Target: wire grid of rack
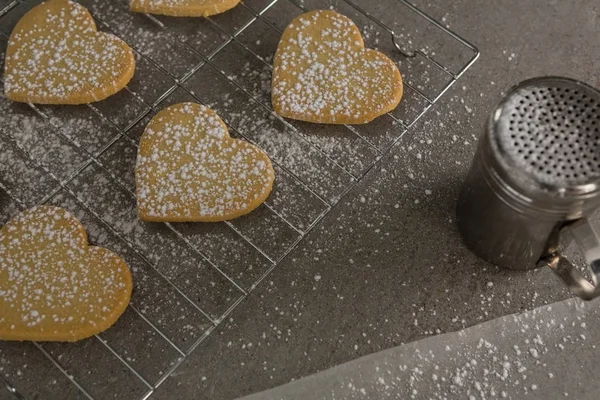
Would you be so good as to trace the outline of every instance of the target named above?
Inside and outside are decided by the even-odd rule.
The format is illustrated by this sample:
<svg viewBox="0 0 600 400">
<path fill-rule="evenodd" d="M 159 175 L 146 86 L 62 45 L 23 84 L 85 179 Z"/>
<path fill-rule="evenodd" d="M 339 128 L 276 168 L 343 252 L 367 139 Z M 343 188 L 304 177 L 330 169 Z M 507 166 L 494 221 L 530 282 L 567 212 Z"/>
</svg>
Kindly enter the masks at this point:
<svg viewBox="0 0 600 400">
<path fill-rule="evenodd" d="M 136 76 L 125 90 L 104 101 L 86 106 L 60 107 L 14 104 L 0 97 L 0 224 L 22 210 L 37 204 L 56 204 L 71 210 L 83 221 L 92 243 L 110 248 L 122 255 L 133 270 L 135 285 L 130 307 L 113 328 L 90 339 L 73 344 L 53 343 L 0 343 L 0 380 L 12 396 L 19 399 L 40 396 L 50 398 L 147 398 L 183 362 L 223 320 L 270 273 L 429 108 L 431 108 L 479 57 L 478 49 L 405 0 L 388 0 L 382 10 L 367 9 L 356 0 L 247 0 L 228 13 L 206 19 L 173 18 L 127 13 L 127 1 L 80 0 L 92 13 L 100 30 L 115 34 L 130 44 L 138 57 Z M 212 106 L 227 123 L 233 136 L 249 140 L 268 152 L 276 168 L 277 184 L 265 204 L 245 218 L 217 224 L 145 224 L 136 219 L 133 172 L 139 137 L 150 118 L 160 109 L 180 101 L 193 101 Z M 290 20 L 304 11 L 328 6 L 352 18 L 364 33 L 366 46 L 378 48 L 398 62 L 405 81 L 405 95 L 398 109 L 365 126 L 325 126 L 285 120 L 273 114 L 269 100 L 271 62 L 280 34 Z M 0 53 L 5 50 L 9 33 L 20 16 L 40 0 L 0 0 Z"/>
</svg>

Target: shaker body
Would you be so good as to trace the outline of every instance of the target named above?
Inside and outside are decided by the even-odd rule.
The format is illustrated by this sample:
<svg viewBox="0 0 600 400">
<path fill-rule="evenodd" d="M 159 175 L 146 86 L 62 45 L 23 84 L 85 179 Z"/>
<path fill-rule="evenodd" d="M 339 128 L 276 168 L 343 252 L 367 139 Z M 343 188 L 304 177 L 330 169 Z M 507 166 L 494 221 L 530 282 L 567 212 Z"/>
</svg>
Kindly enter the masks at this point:
<svg viewBox="0 0 600 400">
<path fill-rule="evenodd" d="M 518 270 L 527 270 L 536 268 L 536 264 L 546 251 L 549 238 L 559 222 L 556 220 L 539 218 L 539 216 L 524 213 L 507 204 L 507 200 L 499 196 L 497 185 L 490 181 L 486 167 L 483 163 L 486 151 L 480 146 L 475 156 L 467 177 L 462 187 L 457 205 L 457 221 L 459 230 L 467 247 L 474 253 L 483 259 L 491 263 L 504 268 Z"/>
</svg>

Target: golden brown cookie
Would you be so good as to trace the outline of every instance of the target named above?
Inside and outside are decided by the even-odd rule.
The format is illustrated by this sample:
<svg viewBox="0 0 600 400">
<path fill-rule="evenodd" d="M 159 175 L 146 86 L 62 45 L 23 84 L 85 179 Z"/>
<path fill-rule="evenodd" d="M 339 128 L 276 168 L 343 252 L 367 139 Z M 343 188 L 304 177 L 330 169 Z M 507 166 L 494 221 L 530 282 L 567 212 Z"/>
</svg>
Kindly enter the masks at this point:
<svg viewBox="0 0 600 400">
<path fill-rule="evenodd" d="M 239 4 L 241 0 L 131 0 L 130 11 L 170 16 L 193 17 L 203 17 L 219 14 L 229 10 Z"/>
<path fill-rule="evenodd" d="M 98 32 L 93 18 L 84 7 L 70 0 L 50 0 L 33 8 L 22 17 L 11 34 L 6 54 L 5 83 L 5 96 L 14 101 L 44 104 L 82 104 L 102 100 L 116 93 L 125 87 L 132 78 L 135 68 L 135 60 L 132 50 L 127 44 L 111 34 Z"/>
<path fill-rule="evenodd" d="M 263 203 L 270 193 L 274 180 L 274 171 L 269 158 L 264 152 L 246 141 L 230 138 L 227 127 L 214 111 L 204 106 L 192 103 L 181 103 L 162 110 L 150 121 L 140 141 L 136 170 L 136 191 L 139 216 L 144 221 L 181 222 L 212 222 L 228 220 L 247 214 Z"/>
<path fill-rule="evenodd" d="M 364 44 L 360 31 L 350 19 L 333 11 L 320 11 L 307 12 L 299 16 L 290 23 L 284 32 L 275 55 L 272 85 L 272 102 L 275 112 L 283 117 L 318 123 L 345 124 L 360 124 L 369 122 L 375 118 L 396 108 L 402 96 L 403 90 L 402 80 L 399 70 L 393 61 L 381 53 L 374 50 L 364 48 Z"/>
<path fill-rule="evenodd" d="M 25 211 L 7 223 L 0 231 L 0 340 L 71 341 L 79 340 L 101 332 L 113 325 L 127 307 L 132 290 L 132 277 L 127 265 L 118 255 L 104 248 L 88 246 L 86 231 L 79 221 L 65 209 L 48 206 L 41 206 Z"/>
</svg>

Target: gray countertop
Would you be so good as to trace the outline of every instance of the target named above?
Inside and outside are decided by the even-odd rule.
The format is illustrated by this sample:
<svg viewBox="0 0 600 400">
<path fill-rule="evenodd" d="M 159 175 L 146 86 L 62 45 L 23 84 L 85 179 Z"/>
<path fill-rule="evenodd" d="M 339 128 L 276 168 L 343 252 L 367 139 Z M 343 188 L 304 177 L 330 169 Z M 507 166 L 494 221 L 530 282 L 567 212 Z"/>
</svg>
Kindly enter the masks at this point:
<svg viewBox="0 0 600 400">
<path fill-rule="evenodd" d="M 360 399 L 486 399 L 492 398 L 509 399 L 597 399 L 600 388 L 594 372 L 596 359 L 599 322 L 597 303 L 593 306 L 571 299 L 518 314 L 499 318 L 456 332 L 438 335 L 363 357 L 277 388 L 249 396 L 243 400 Z"/>
<path fill-rule="evenodd" d="M 524 79 L 541 75 L 561 75 L 580 79 L 595 85 L 600 84 L 597 72 L 600 42 L 596 40 L 600 32 L 600 6 L 594 1 L 569 2 L 551 1 L 540 7 L 540 2 L 463 0 L 415 3 L 478 46 L 482 54 L 479 60 L 436 106 L 407 133 L 388 156 L 384 158 L 305 241 L 268 278 L 203 345 L 204 349 L 191 357 L 158 390 L 158 397 L 165 399 L 180 391 L 200 394 L 209 398 L 231 398 L 281 384 L 350 360 L 388 348 L 554 302 L 569 296 L 549 270 L 538 270 L 527 273 L 502 271 L 479 260 L 462 245 L 454 223 L 455 201 L 476 145 L 472 135 L 478 135 L 489 112 L 507 88 Z"/>
<path fill-rule="evenodd" d="M 151 388 L 151 399 L 231 399 L 266 390 L 362 357 L 398 346 L 384 357 L 412 357 L 420 345 L 435 352 L 453 336 L 443 335 L 513 314 L 569 299 L 570 295 L 548 269 L 520 272 L 501 270 L 478 259 L 463 246 L 455 225 L 455 202 L 487 114 L 510 86 L 524 79 L 541 75 L 564 75 L 600 86 L 597 60 L 600 53 L 600 6 L 596 0 L 565 1 L 477 0 L 436 1 L 418 0 L 414 4 L 480 48 L 481 58 L 405 134 L 396 126 L 397 143 L 369 170 L 364 162 L 379 156 L 365 148 L 347 160 L 340 158 L 338 163 L 361 178 L 325 216 L 255 287 L 251 284 L 271 267 L 250 260 L 251 251 L 239 253 L 240 262 L 254 263 L 255 270 L 224 270 L 249 294 L 243 296 L 226 280 L 202 276 L 211 285 L 204 291 L 173 277 L 174 286 L 196 294 L 207 317 L 198 316 L 176 301 L 166 304 L 186 316 L 154 322 L 147 309 L 160 310 L 158 303 L 144 307 L 142 299 L 134 299 L 135 314 L 162 330 L 173 345 L 190 352 L 179 365 L 173 360 L 178 357 L 170 347 L 146 332 L 116 327 L 101 338 L 109 343 L 128 343 L 129 347 L 110 347 L 133 367 L 139 360 L 127 352 L 146 341 L 154 363 L 142 371 Z M 76 371 L 74 380 L 96 398 L 131 398 L 126 390 L 143 393 L 146 388 L 131 387 L 102 397 L 110 383 L 129 375 L 109 363 L 100 374 L 92 356 L 86 359 L 80 354 L 93 354 L 98 343 L 88 341 L 66 351 L 63 345 L 0 344 L 0 374 L 28 397 L 58 395 L 73 397 L 81 395 L 66 376 L 53 370 L 47 359 L 54 359 L 68 374 Z M 102 173 L 91 167 L 63 188 L 59 184 L 51 202 L 78 209 L 92 240 L 123 252 L 131 266 L 138 258 L 131 249 L 159 248 L 146 259 L 160 265 L 163 242 L 153 242 L 136 227 L 104 233 L 109 222 L 130 217 L 127 211 L 112 212 L 131 200 L 125 189 L 122 196 L 105 188 Z M 450 50 L 427 27 L 405 34 L 404 16 L 389 1 L 355 1 L 383 16 L 408 46 L 419 46 L 421 37 L 433 37 L 422 46 L 436 51 L 450 64 L 460 64 L 465 58 Z M 121 138 L 97 158 L 118 180 L 123 176 L 123 186 L 132 185 L 131 175 L 121 169 L 130 168 L 140 130 L 147 118 L 140 122 L 116 119 L 112 125 L 127 126 L 127 142 Z M 228 244 L 237 256 L 237 241 L 226 242 L 226 233 L 214 237 L 189 227 L 175 228 L 182 236 L 218 243 L 207 247 L 208 259 L 219 259 L 219 242 Z M 128 23 L 111 16 L 110 6 L 98 1 L 83 1 L 102 20 L 109 21 L 109 27 L 142 46 L 156 37 L 137 38 L 114 27 Z M 187 87 L 211 104 L 229 98 L 212 95 L 203 85 L 202 68 L 186 81 Z M 576 353 L 586 361 L 570 363 L 573 383 L 599 353 L 588 341 L 581 341 L 587 351 Z M 323 382 L 344 382 L 358 364 L 350 365 L 313 379 Z M 418 66 L 407 66 L 405 77 L 428 94 L 428 84 L 438 78 L 433 74 L 419 84 Z M 470 337 L 484 334 L 489 342 L 503 330 L 496 324 L 463 331 Z M 322 210 L 307 201 L 305 214 L 294 215 L 300 227 L 305 226 Z M 273 394 L 285 399 L 291 393 L 313 393 L 306 398 L 324 398 L 321 392 L 296 387 Z M 288 239 L 283 229 L 262 238 L 265 247 Z M 38 371 L 46 371 L 47 379 L 58 387 L 45 389 L 32 380 Z M 334 188 L 315 181 L 320 197 L 337 199 Z M 18 209 L 7 197 L 1 201 L 4 220 Z M 94 208 L 93 198 L 113 195 L 111 206 Z M 434 387 L 414 392 L 414 398 L 438 398 Z M 372 34 L 366 41 L 385 50 L 384 35 Z M 572 313 L 571 300 L 560 304 L 558 317 Z M 526 390 L 532 398 L 549 398 L 548 390 Z M 405 392 L 408 384 L 391 387 L 389 398 Z M 263 43 L 276 43 L 277 37 L 256 33 Z M 43 200 L 24 190 L 27 205 Z M 166 102 L 187 98 L 177 88 Z M 136 88 L 150 98 L 153 89 L 140 84 Z M 0 103 L 0 110 L 18 114 L 20 110 Z M 464 398 L 465 391 L 449 392 L 447 398 Z M 220 113 L 235 120 L 235 110 L 223 109 Z M 429 374 L 433 365 L 424 361 L 418 366 Z M 266 255 L 284 255 L 277 245 Z M 113 109 L 102 104 L 97 109 L 110 115 Z M 159 285 L 147 291 L 149 297 L 162 290 Z M 373 142 L 388 140 L 375 131 Z M 256 0 L 246 2 L 253 7 L 268 2 Z M 358 391 L 355 398 L 377 398 Z M 366 21 L 362 27 L 366 34 L 373 30 Z M 274 25 L 286 19 L 273 14 Z M 12 10 L 0 22 L 0 30 L 4 21 L 10 21 Z M 111 237 L 124 236 L 128 246 Z M 135 271 L 146 268 L 140 258 Z M 511 397 L 524 394 L 504 389 Z M 354 398 L 340 391 L 337 398 Z M 476 341 L 460 351 L 471 351 Z M 29 367 L 20 365 L 26 355 Z M 147 376 L 166 377 L 153 381 Z M 167 71 L 177 77 L 178 69 Z M 311 8 L 316 1 L 304 1 Z M 576 256 L 572 247 L 566 253 Z"/>
</svg>

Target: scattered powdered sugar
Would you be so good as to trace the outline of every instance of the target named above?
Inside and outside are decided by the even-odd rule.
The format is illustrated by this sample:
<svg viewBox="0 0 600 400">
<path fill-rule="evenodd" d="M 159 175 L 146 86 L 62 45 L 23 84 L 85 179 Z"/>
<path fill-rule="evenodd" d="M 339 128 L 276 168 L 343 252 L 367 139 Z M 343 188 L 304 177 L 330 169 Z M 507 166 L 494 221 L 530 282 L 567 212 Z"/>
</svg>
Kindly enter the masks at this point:
<svg viewBox="0 0 600 400">
<path fill-rule="evenodd" d="M 163 110 L 149 124 L 141 141 L 136 168 L 137 198 L 140 211 L 151 219 L 197 220 L 232 218 L 249 210 L 269 194 L 274 177 L 274 173 L 267 155 L 254 146 L 243 141 L 230 138 L 225 124 L 213 111 L 203 106 L 191 103 L 182 103 Z"/>
<path fill-rule="evenodd" d="M 394 108 L 399 100 L 398 93 L 401 89 L 402 83 L 394 63 L 382 54 L 372 50 L 364 49 L 360 32 L 350 19 L 332 11 L 316 11 L 301 15 L 290 24 L 284 33 L 275 57 L 273 85 L 272 90 L 274 107 L 282 116 L 311 121 L 328 122 L 364 123 Z"/>
<path fill-rule="evenodd" d="M 74 335 L 85 326 L 103 324 L 113 315 L 116 306 L 122 306 L 129 296 L 123 294 L 127 289 L 124 277 L 126 267 L 124 263 L 116 261 L 117 255 L 105 249 L 88 246 L 85 232 L 79 221 L 64 209 L 42 206 L 25 211 L 10 221 L 0 232 L 0 310 L 0 338 L 23 336 L 24 340 L 33 335 L 43 335 L 47 337 L 59 333 L 63 339 Z"/>
<path fill-rule="evenodd" d="M 37 6 L 24 16 L 11 35 L 6 57 L 5 94 L 14 100 L 38 103 L 61 103 L 70 98 L 76 98 L 78 103 L 83 103 L 104 98 L 117 91 L 116 82 L 133 68 L 134 63 L 132 51 L 115 36 L 97 31 L 92 17 L 84 7 L 69 0 L 52 0 Z"/>
<path fill-rule="evenodd" d="M 595 393 L 587 386 L 593 383 L 593 377 L 585 375 L 575 382 L 566 382 L 562 379 L 553 379 L 556 373 L 581 366 L 581 360 L 591 361 L 596 348 L 594 342 L 580 337 L 581 324 L 584 320 L 595 327 L 600 308 L 593 306 L 589 308 L 580 301 L 568 300 L 516 315 L 510 315 L 460 331 L 408 343 L 360 358 L 283 386 L 246 398 L 251 400 L 266 398 L 349 399 L 493 399 L 498 398 L 521 399 L 535 391 L 539 398 L 561 398 L 563 393 L 580 394 Z M 285 341 L 281 347 L 290 348 L 294 336 L 302 336 L 303 331 L 284 333 L 289 321 L 279 318 L 271 323 L 272 333 L 269 329 L 259 337 L 260 332 L 240 339 L 239 343 L 253 342 L 256 348 L 271 346 L 278 340 Z M 274 315 L 299 316 L 309 313 L 309 309 L 300 301 L 293 303 L 282 302 L 274 308 Z M 315 359 L 322 348 L 309 342 L 304 353 L 307 360 Z M 262 353 L 249 350 L 248 363 L 251 371 L 260 370 L 258 363 L 251 364 Z M 347 357 L 355 357 L 354 352 L 362 348 L 364 344 L 348 340 Z M 359 336 L 361 329 L 343 332 L 340 336 Z M 278 366 L 286 363 L 266 359 L 263 363 Z M 317 336 L 315 342 L 328 340 L 326 336 Z M 310 329 L 323 323 L 317 319 Z M 370 335 L 362 331 L 361 338 L 366 339 Z M 530 354 L 529 349 L 536 349 L 535 357 Z M 587 334 L 594 331 L 591 326 Z M 263 354 L 274 354 L 272 350 Z"/>
</svg>

